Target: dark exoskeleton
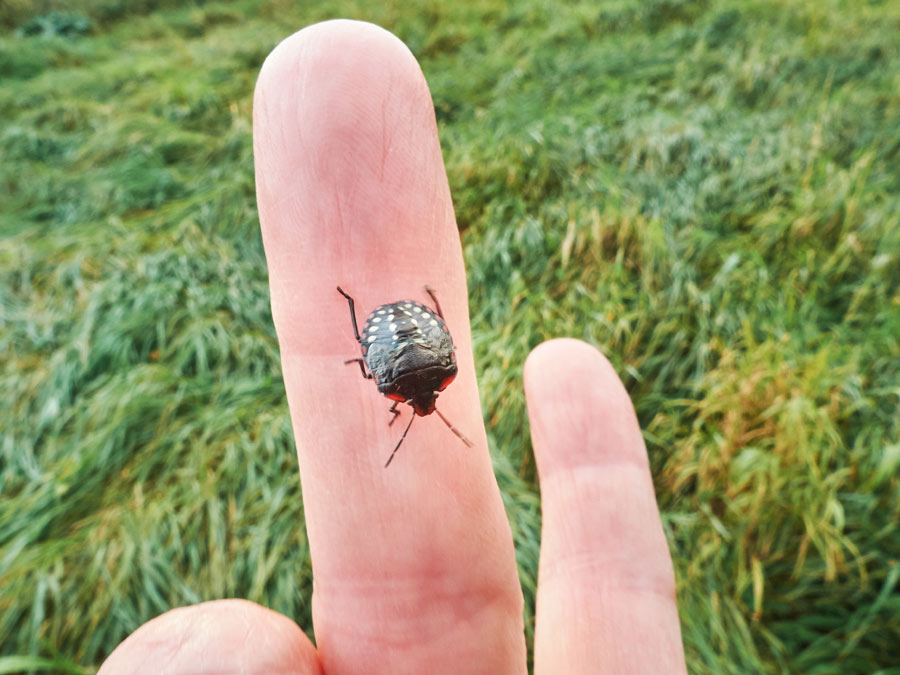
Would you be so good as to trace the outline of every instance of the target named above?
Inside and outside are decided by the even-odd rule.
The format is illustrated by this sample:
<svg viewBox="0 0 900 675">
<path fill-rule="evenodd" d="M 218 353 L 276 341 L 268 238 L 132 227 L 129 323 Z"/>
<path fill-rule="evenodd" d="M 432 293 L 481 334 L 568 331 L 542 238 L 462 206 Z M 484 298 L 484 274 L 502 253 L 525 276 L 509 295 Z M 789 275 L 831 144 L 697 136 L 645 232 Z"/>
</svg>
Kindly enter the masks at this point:
<svg viewBox="0 0 900 675">
<path fill-rule="evenodd" d="M 400 413 L 396 406 L 402 402 L 409 404 L 415 412 L 384 467 L 389 465 L 416 416 L 425 416 L 435 412 L 459 438 L 471 448 L 471 442 L 454 427 L 435 406 L 436 398 L 454 379 L 458 370 L 453 342 L 434 290 L 426 285 L 426 290 L 435 305 L 434 309 L 411 299 L 378 306 L 369 314 L 361 332 L 358 328 L 353 298 L 338 286 L 337 290 L 348 300 L 354 334 L 361 347 L 362 358 L 348 359 L 345 363 L 358 363 L 363 376 L 374 380 L 380 392 L 392 401 L 390 426 Z"/>
</svg>

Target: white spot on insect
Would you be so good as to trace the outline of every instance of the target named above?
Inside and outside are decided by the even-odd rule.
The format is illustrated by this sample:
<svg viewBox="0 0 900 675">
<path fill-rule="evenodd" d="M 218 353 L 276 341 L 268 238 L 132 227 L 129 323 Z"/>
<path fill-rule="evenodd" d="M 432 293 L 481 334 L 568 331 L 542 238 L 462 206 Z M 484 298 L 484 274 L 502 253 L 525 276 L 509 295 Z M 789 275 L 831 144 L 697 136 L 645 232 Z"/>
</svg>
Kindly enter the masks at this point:
<svg viewBox="0 0 900 675">
<path fill-rule="evenodd" d="M 394 314 L 392 313 L 387 317 L 387 321 L 391 321 L 391 323 L 394 319 Z"/>
<path fill-rule="evenodd" d="M 408 317 L 410 317 L 413 315 L 409 312 L 407 311 L 403 311 L 404 315 Z"/>
<path fill-rule="evenodd" d="M 418 323 L 416 319 L 411 319 L 411 323 L 416 326 L 418 326 Z"/>
<path fill-rule="evenodd" d="M 372 335 L 368 337 L 368 342 L 374 342 L 377 338 L 377 336 L 376 335 Z"/>
<path fill-rule="evenodd" d="M 417 306 L 416 306 L 412 309 L 417 313 L 421 313 L 422 311 L 421 307 Z"/>
<path fill-rule="evenodd" d="M 386 311 L 384 310 L 381 310 L 377 311 L 378 316 L 379 315 L 383 315 L 386 314 Z"/>
<path fill-rule="evenodd" d="M 378 325 L 374 325 L 374 324 L 369 326 L 368 331 L 373 333 L 377 331 L 379 327 Z"/>
<path fill-rule="evenodd" d="M 377 323 L 381 321 L 382 320 L 381 317 L 375 317 L 371 320 L 375 323 Z"/>
<path fill-rule="evenodd" d="M 397 334 L 395 333 L 393 334 L 392 335 L 392 340 L 397 340 L 398 338 Z"/>
<path fill-rule="evenodd" d="M 412 307 L 412 304 L 410 303 L 405 303 L 403 306 L 408 309 Z"/>
<path fill-rule="evenodd" d="M 389 329 L 393 332 L 395 332 L 397 328 L 397 326 L 395 323 L 391 323 L 393 324 L 390 324 Z"/>
<path fill-rule="evenodd" d="M 426 319 L 430 318 L 431 315 L 429 313 L 425 312 L 422 313 L 422 318 Z"/>
<path fill-rule="evenodd" d="M 429 322 L 431 326 L 437 326 L 438 324 L 439 323 L 435 320 L 433 319 Z"/>
</svg>

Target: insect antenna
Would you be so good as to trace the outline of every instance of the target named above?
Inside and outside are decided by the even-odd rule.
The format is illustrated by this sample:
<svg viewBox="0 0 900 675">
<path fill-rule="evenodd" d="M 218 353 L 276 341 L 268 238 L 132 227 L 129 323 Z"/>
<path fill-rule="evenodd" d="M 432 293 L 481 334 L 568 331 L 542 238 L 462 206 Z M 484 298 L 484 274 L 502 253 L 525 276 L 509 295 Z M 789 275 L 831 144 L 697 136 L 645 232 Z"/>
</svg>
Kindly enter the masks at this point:
<svg viewBox="0 0 900 675">
<path fill-rule="evenodd" d="M 406 436 L 412 423 L 416 416 L 415 413 L 413 413 L 409 422 L 399 441 L 395 447 L 386 463 L 384 468 L 386 469 L 391 462 L 396 452 L 399 448 Z"/>
<path fill-rule="evenodd" d="M 473 443 L 468 439 L 457 429 L 448 421 L 440 411 L 435 408 L 434 412 L 439 416 L 455 435 L 456 435 L 470 448 L 474 447 Z"/>
</svg>

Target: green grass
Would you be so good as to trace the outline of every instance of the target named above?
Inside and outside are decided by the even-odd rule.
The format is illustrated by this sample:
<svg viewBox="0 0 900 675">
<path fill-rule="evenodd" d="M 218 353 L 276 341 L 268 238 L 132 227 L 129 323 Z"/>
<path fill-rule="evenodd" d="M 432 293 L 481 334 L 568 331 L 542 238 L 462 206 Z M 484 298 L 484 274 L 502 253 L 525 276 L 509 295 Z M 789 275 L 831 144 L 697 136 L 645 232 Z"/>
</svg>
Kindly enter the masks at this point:
<svg viewBox="0 0 900 675">
<path fill-rule="evenodd" d="M 44 5 L 36 24 L 28 1 L 3 3 L 0 19 L 0 306 L 0 671 L 91 672 L 129 631 L 170 607 L 225 596 L 247 597 L 293 617 L 311 634 L 311 577 L 301 500 L 255 208 L 249 116 L 254 79 L 269 49 L 300 26 L 335 15 L 373 20 L 398 34 L 419 58 L 432 89 L 468 267 L 476 360 L 495 468 L 515 535 L 531 642 L 541 511 L 520 382 L 527 352 L 545 338 L 569 334 L 590 341 L 611 357 L 632 395 L 648 443 L 664 525 L 674 558 L 688 666 L 693 673 L 900 673 L 900 149 L 900 5 L 884 1 L 665 0 L 550 3 L 479 0 L 454 8 L 438 2 L 207 2 L 181 9 L 155 0 L 81 0 Z M 49 16 L 65 4 L 75 15 Z"/>
</svg>

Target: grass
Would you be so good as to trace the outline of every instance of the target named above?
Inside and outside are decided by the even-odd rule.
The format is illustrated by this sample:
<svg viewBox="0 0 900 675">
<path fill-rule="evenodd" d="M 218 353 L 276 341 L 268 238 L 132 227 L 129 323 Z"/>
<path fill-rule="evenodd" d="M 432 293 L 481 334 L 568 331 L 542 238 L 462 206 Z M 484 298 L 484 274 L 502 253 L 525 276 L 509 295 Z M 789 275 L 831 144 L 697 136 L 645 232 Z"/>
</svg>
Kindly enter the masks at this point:
<svg viewBox="0 0 900 675">
<path fill-rule="evenodd" d="M 610 355 L 632 395 L 647 440 L 666 532 L 673 555 L 688 664 L 692 673 L 899 673 L 900 669 L 900 72 L 900 8 L 895 3 L 797 0 L 610 0 L 601 3 L 479 0 L 460 6 L 431 2 L 206 2 L 180 8 L 158 0 L 80 0 L 57 5 L 10 2 L 0 7 L 0 186 L 0 672 L 91 672 L 130 630 L 173 606 L 227 596 L 244 596 L 290 616 L 311 634 L 311 578 L 302 507 L 254 201 L 250 117 L 253 83 L 264 57 L 280 39 L 309 22 L 340 15 L 375 21 L 398 34 L 419 58 L 431 86 L 467 261 L 476 358 L 495 469 L 513 527 L 531 641 L 540 531 L 540 505 L 520 382 L 527 351 L 546 338 L 567 334 L 588 340 Z"/>
</svg>

